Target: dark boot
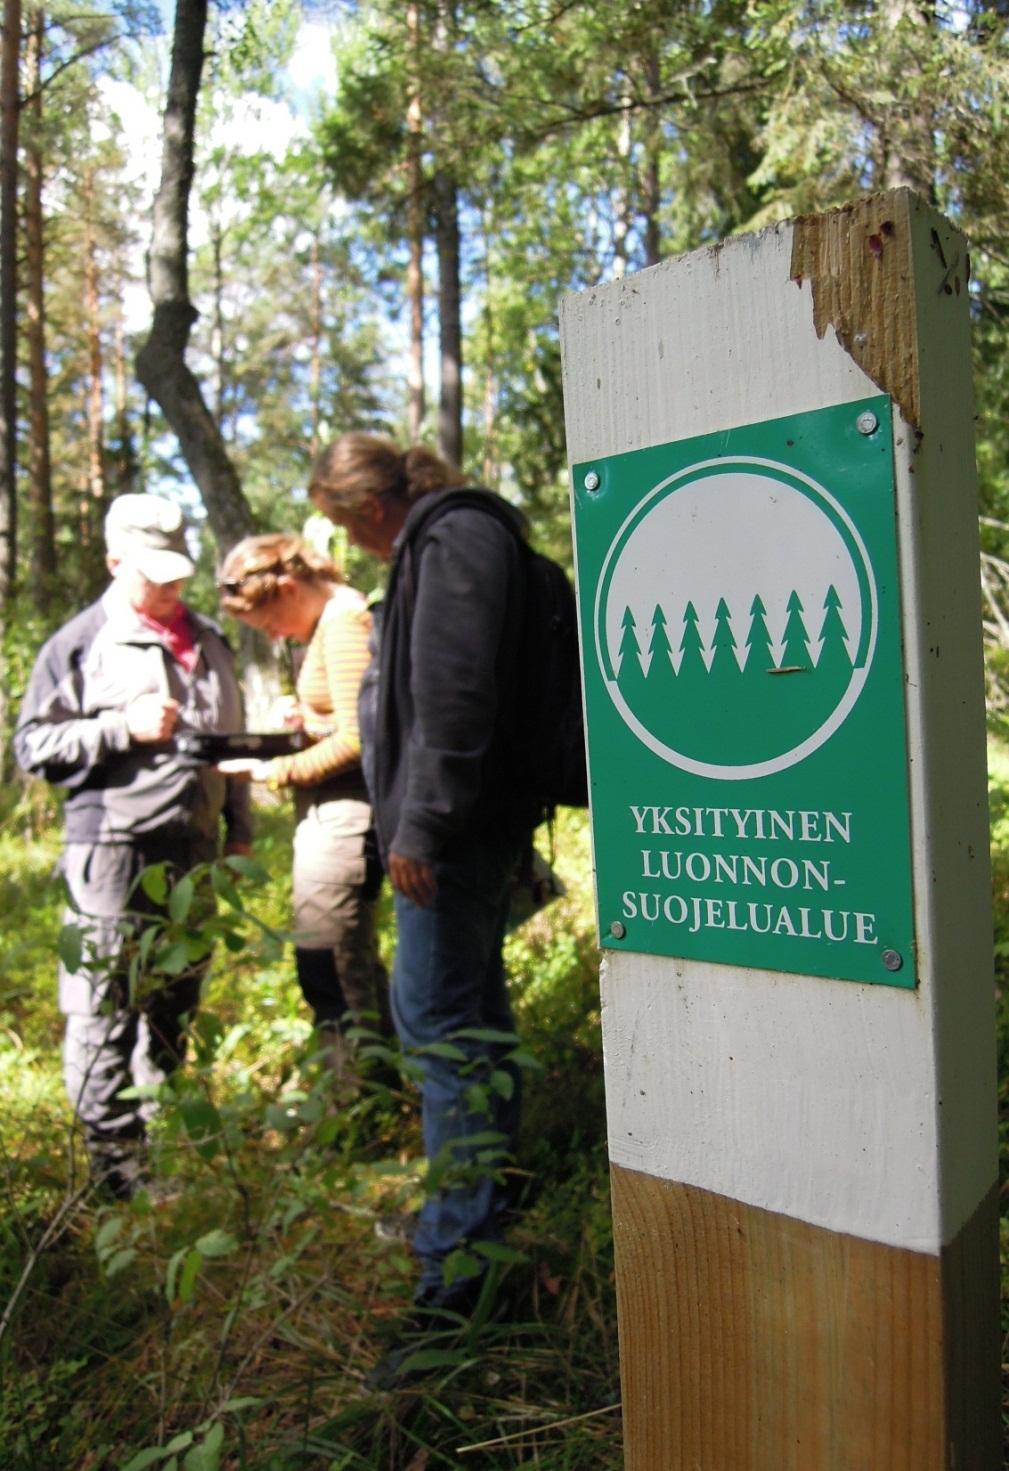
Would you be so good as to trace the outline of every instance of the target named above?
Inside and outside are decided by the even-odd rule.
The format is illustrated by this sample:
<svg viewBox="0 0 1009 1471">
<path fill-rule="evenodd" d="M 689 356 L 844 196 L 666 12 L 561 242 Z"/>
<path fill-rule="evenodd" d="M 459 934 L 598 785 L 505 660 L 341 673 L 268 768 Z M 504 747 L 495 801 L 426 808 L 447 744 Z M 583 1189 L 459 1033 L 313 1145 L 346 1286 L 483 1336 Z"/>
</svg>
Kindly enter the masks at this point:
<svg viewBox="0 0 1009 1471">
<path fill-rule="evenodd" d="M 313 1014 L 316 1027 L 338 1024 L 349 1008 L 339 977 L 332 948 L 310 949 L 296 947 L 295 952 L 296 971 L 303 994 Z"/>
</svg>

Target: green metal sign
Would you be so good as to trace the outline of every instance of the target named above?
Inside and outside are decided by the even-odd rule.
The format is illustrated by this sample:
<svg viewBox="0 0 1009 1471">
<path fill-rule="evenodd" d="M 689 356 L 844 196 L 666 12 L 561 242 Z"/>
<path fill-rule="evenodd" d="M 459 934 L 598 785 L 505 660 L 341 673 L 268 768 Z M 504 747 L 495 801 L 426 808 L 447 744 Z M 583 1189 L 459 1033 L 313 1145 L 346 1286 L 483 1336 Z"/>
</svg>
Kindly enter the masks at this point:
<svg viewBox="0 0 1009 1471">
<path fill-rule="evenodd" d="M 881 397 L 574 465 L 575 525 L 599 924 L 604 946 L 771 970 L 913 987 L 915 972 L 908 795 L 890 400 Z"/>
</svg>

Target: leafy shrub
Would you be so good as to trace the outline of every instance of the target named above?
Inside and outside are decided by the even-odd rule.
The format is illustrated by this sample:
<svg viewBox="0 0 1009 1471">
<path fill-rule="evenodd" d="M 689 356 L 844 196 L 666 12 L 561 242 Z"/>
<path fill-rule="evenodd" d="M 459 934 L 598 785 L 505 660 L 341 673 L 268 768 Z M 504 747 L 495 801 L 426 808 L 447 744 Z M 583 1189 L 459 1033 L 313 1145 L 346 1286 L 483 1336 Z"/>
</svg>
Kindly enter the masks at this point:
<svg viewBox="0 0 1009 1471">
<path fill-rule="evenodd" d="M 75 1465 L 91 1471 L 203 1471 L 234 1466 L 289 1471 L 308 1465 L 371 1468 L 455 1462 L 455 1447 L 491 1437 L 502 1413 L 530 1430 L 508 1444 L 506 1465 L 535 1447 L 544 1468 L 619 1466 L 615 1338 L 595 956 L 585 890 L 585 817 L 573 815 L 558 826 L 559 859 L 570 893 L 515 934 L 508 944 L 523 1065 L 531 1054 L 540 1066 L 526 1072 L 527 1125 L 518 1175 L 527 1204 L 495 1266 L 506 1274 L 513 1310 L 508 1322 L 487 1326 L 477 1355 L 460 1350 L 414 1401 L 409 1416 L 359 1396 L 359 1383 L 378 1351 L 377 1336 L 408 1304 L 415 1269 L 405 1251 L 374 1237 L 376 1216 L 415 1207 L 424 1196 L 424 1162 L 409 1064 L 363 1031 L 359 1049 L 379 1072 L 354 1100 L 335 1099 L 287 955 L 269 937 L 289 922 L 290 821 L 275 807 L 260 814 L 256 870 L 223 870 L 215 880 L 222 911 L 207 931 L 192 884 L 166 901 L 165 920 L 138 960 L 138 972 L 218 938 L 205 1001 L 191 1031 L 189 1062 L 162 1092 L 151 1148 L 168 1195 L 105 1208 L 91 1195 L 59 1076 L 59 1034 L 53 975 L 61 922 L 61 896 L 50 870 L 59 846 L 53 829 L 28 842 L 0 841 L 0 892 L 11 904 L 0 1036 L 0 1096 L 5 1118 L 1 1164 L 6 1203 L 0 1240 L 0 1290 L 10 1312 L 0 1333 L 0 1465 Z M 594 1407 L 604 1410 L 548 1441 L 536 1429 Z M 502 1083 L 474 1069 L 474 1098 Z M 390 957 L 394 940 L 387 898 L 381 945 Z M 482 1167 L 499 1168 L 491 1140 Z"/>
</svg>

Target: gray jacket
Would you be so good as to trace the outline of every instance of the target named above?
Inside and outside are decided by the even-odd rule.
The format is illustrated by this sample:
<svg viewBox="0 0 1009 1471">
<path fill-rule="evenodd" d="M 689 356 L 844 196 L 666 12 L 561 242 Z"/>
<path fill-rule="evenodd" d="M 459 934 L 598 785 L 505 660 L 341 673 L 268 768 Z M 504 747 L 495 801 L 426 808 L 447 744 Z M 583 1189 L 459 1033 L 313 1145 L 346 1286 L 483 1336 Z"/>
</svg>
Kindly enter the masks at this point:
<svg viewBox="0 0 1009 1471">
<path fill-rule="evenodd" d="M 42 647 L 31 676 L 14 735 L 15 755 L 22 769 L 66 789 L 65 836 L 68 843 L 123 843 L 140 834 L 175 831 L 216 838 L 223 814 L 229 842 L 247 843 L 251 836 L 248 786 L 177 755 L 169 742 L 158 745 L 132 744 L 125 716 L 126 705 L 144 693 L 169 695 L 180 703 L 177 731 L 232 731 L 241 728 L 241 698 L 230 650 L 215 623 L 189 611 L 200 658 L 192 674 L 185 672 L 112 584 L 103 597 L 68 622 Z"/>
</svg>

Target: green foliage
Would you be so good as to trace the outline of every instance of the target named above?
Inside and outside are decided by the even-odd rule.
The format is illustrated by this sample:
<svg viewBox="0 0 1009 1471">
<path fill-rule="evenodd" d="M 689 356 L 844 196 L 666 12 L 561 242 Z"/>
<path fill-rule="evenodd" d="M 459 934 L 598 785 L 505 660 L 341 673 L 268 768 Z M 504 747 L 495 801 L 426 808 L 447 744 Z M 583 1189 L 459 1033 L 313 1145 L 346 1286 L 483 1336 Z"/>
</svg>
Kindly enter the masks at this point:
<svg viewBox="0 0 1009 1471">
<path fill-rule="evenodd" d="M 567 5 L 522 2 L 418 8 L 420 44 L 411 44 L 407 7 L 382 0 L 335 15 L 325 7 L 258 1 L 213 11 L 198 119 L 191 290 L 200 315 L 192 336 L 192 360 L 258 522 L 297 529 L 308 510 L 303 489 L 314 448 L 346 428 L 403 430 L 409 100 L 419 102 L 421 189 L 425 211 L 428 375 L 438 329 L 429 188 L 439 171 L 452 177 L 461 194 L 466 465 L 475 475 L 523 504 L 544 547 L 563 556 L 568 534 L 557 300 L 650 260 L 899 182 L 911 182 L 953 216 L 971 238 L 979 469 L 984 510 L 1009 523 L 1009 397 L 1005 239 L 1009 225 L 1007 17 L 989 3 L 826 6 L 821 0 Z M 79 491 L 89 478 L 87 410 L 92 345 L 82 307 L 85 223 L 96 225 L 106 486 L 191 489 L 178 452 L 125 373 L 125 402 L 114 408 L 131 351 L 122 302 L 136 297 L 146 231 L 115 106 L 130 98 L 103 83 L 130 75 L 153 107 L 160 104 L 157 56 L 134 46 L 150 7 L 55 7 L 44 68 L 55 73 L 41 121 L 47 169 L 46 265 L 55 502 L 60 571 L 53 604 L 76 606 L 101 582 L 100 501 Z M 282 69 L 299 42 L 301 19 L 325 26 L 337 57 L 337 91 L 306 120 L 291 115 L 298 102 Z M 989 531 L 991 551 L 1005 554 L 1004 532 Z M 86 63 L 66 66 L 79 44 Z"/>
<path fill-rule="evenodd" d="M 102 1206 L 90 1194 L 59 1079 L 59 1030 L 52 976 L 62 923 L 58 886 L 45 883 L 57 836 L 0 844 L 0 879 L 22 947 L 18 983 L 6 993 L 0 1028 L 0 1189 L 0 1299 L 10 1306 L 10 1327 L 0 1331 L 0 1462 L 20 1471 L 42 1464 L 89 1465 L 96 1471 L 240 1465 L 290 1471 L 307 1463 L 386 1469 L 422 1453 L 452 1464 L 456 1446 L 490 1437 L 502 1413 L 531 1428 L 526 1450 L 548 1451 L 536 1429 L 618 1399 L 594 951 L 588 926 L 584 814 L 559 824 L 556 861 L 570 892 L 508 940 L 522 1045 L 509 1034 L 466 1031 L 448 1043 L 469 1059 L 475 1108 L 513 1087 L 513 1066 L 523 1070 L 527 1120 L 516 1165 L 503 1159 L 493 1130 L 468 1141 L 479 1158 L 466 1168 L 508 1170 L 525 1202 L 506 1243 L 475 1242 L 452 1258 L 450 1273 L 462 1278 L 488 1264 L 510 1290 L 516 1311 L 506 1324 L 489 1317 L 476 1342 L 448 1345 L 407 1415 L 360 1393 L 360 1380 L 381 1348 L 381 1334 L 407 1304 L 415 1269 L 402 1250 L 375 1239 L 375 1217 L 417 1206 L 439 1176 L 425 1177 L 410 1064 L 365 1028 L 355 1029 L 364 1085 L 356 1099 L 336 1098 L 299 997 L 289 956 L 255 938 L 284 930 L 290 901 L 290 818 L 274 807 L 258 814 L 257 865 L 222 864 L 172 888 L 158 868 L 146 871 L 143 887 L 161 906 L 137 981 L 187 937 L 202 947 L 210 924 L 218 941 L 206 1001 L 191 1030 L 188 1064 L 161 1093 L 152 1140 L 159 1189 L 126 1205 Z M 619 1466 L 618 1421 L 610 1411 L 569 1430 L 546 1468 Z M 216 874 L 221 916 L 200 912 L 200 888 Z M 243 934 L 243 948 L 226 952 L 221 933 Z M 388 954 L 392 941 L 387 901 L 382 940 Z"/>
<path fill-rule="evenodd" d="M 999 1172 L 1004 1199 L 1005 1181 L 1009 1179 L 1009 748 L 1002 742 L 989 741 L 989 800 L 994 911 L 994 947 L 996 990 L 996 1020 L 998 1104 Z M 1009 1342 L 1009 1216 L 1003 1207 L 1000 1213 L 999 1233 L 1002 1289 L 1001 1300 L 1002 1344 Z"/>
<path fill-rule="evenodd" d="M 320 122 L 318 136 L 321 154 L 337 188 L 347 197 L 358 200 L 380 196 L 386 204 L 389 187 L 396 188 L 395 172 L 387 173 L 404 148 L 407 98 L 402 61 L 380 37 L 364 29 L 353 33 L 341 48 L 341 85 L 336 105 Z"/>
<path fill-rule="evenodd" d="M 644 265 L 650 240 L 664 256 L 898 182 L 911 182 L 953 216 L 971 239 L 979 471 L 987 551 L 1006 560 L 1009 513 L 1009 265 L 1009 71 L 1006 8 L 977 1 L 931 7 L 792 0 L 559 4 L 543 0 L 443 7 L 421 4 L 422 48 L 411 55 L 404 6 L 382 1 L 341 15 L 338 89 L 313 136 L 263 142 L 263 121 L 284 119 L 282 63 L 295 45 L 298 6 L 261 0 L 218 7 L 201 101 L 193 291 L 200 312 L 191 355 L 262 526 L 301 528 L 312 443 L 351 427 L 401 429 L 407 99 L 415 89 L 422 105 L 422 187 L 447 170 L 462 194 L 467 464 L 527 507 L 538 543 L 564 557 L 569 539 L 556 304 L 561 295 Z M 189 1065 L 163 1094 L 155 1141 L 160 1175 L 178 1195 L 101 1212 L 90 1195 L 60 1082 L 52 968 L 82 946 L 76 927 L 63 927 L 55 863 L 58 801 L 38 784 L 18 785 L 3 794 L 0 901 L 8 921 L 0 939 L 1 1291 L 13 1314 L 0 1339 L 0 1462 L 12 1466 L 303 1468 L 457 1464 L 456 1447 L 488 1437 L 502 1420 L 530 1428 L 500 1463 L 603 1469 L 621 1463 L 616 1423 L 605 1414 L 546 1438 L 539 1428 L 617 1398 L 598 994 L 584 817 L 564 814 L 556 841 L 568 893 L 508 940 L 525 1099 L 519 1162 L 504 1162 L 488 1136 L 476 1167 L 510 1170 L 526 1204 L 499 1265 L 518 1288 L 518 1322 L 490 1326 L 478 1360 L 466 1345 L 405 1414 L 357 1396 L 381 1324 L 408 1295 L 409 1261 L 372 1239 L 374 1216 L 419 1204 L 425 1190 L 413 1089 L 417 1063 L 362 1033 L 359 1054 L 376 1075 L 352 1104 L 333 1099 L 286 957 L 274 938 L 289 923 L 289 829 L 276 809 L 261 815 L 260 874 L 216 866 L 173 890 L 147 876 L 167 907 L 131 956 L 139 988 L 216 945 L 207 1003 L 192 1030 Z M 179 455 L 131 382 L 125 301 L 140 284 L 144 213 L 108 80 L 130 76 L 158 106 L 165 50 L 119 45 L 157 20 L 147 5 L 51 6 L 40 135 L 45 155 L 48 341 L 59 577 L 51 590 L 28 584 L 4 635 L 4 707 L 16 709 L 37 645 L 102 583 L 101 501 L 89 491 L 87 396 L 94 367 L 84 301 L 85 225 L 95 232 L 107 487 L 191 490 Z M 992 792 L 1002 1151 L 1009 1147 L 1009 763 L 995 747 Z M 470 1102 L 481 1111 L 515 1084 L 512 1068 L 474 1066 Z M 215 549 L 205 535 L 196 600 L 212 612 Z M 369 590 L 381 580 L 377 568 L 349 550 L 348 576 Z M 477 1243 L 451 1267 L 463 1274 L 482 1260 Z M 24 506 L 25 556 L 34 512 Z M 394 943 L 386 906 L 382 946 Z"/>
<path fill-rule="evenodd" d="M 502 1419 L 525 1434 L 509 1451 L 553 1471 L 620 1466 L 617 1372 L 596 957 L 592 942 L 585 815 L 565 812 L 555 833 L 538 834 L 569 890 L 509 938 L 507 954 L 522 1050 L 538 1064 L 525 1072 L 525 1122 L 515 1176 L 524 1205 L 504 1245 L 474 1243 L 451 1260 L 449 1272 L 462 1279 L 486 1262 L 502 1273 L 515 1307 L 507 1324 L 488 1319 L 478 1338 L 431 1349 L 430 1375 L 404 1405 L 361 1396 L 358 1383 L 380 1348 L 380 1333 L 406 1302 L 413 1268 L 400 1250 L 375 1241 L 375 1217 L 418 1204 L 425 1186 L 413 1095 L 408 1083 L 375 1080 L 353 1102 L 334 1103 L 287 960 L 247 949 L 217 956 L 207 1002 L 191 1034 L 191 1060 L 164 1097 L 155 1139 L 158 1176 L 173 1192 L 109 1209 L 78 1193 L 83 1179 L 58 1078 L 58 1032 L 51 973 L 61 908 L 43 885 L 55 838 L 0 844 L 0 874 L 16 931 L 41 930 L 42 942 L 19 967 L 19 987 L 5 996 L 0 1044 L 0 1103 L 3 1109 L 0 1298 L 13 1305 L 11 1327 L 0 1339 L 0 1461 L 18 1471 L 49 1463 L 104 1468 L 226 1465 L 289 1471 L 306 1464 L 404 1468 L 422 1452 L 453 1465 L 458 1447 L 494 1438 Z M 994 746 L 991 785 L 1000 1063 L 1001 1148 L 1009 1149 L 1009 1019 L 1004 982 L 1009 937 L 1009 758 Z M 259 878 L 241 874 L 237 897 L 271 930 L 283 929 L 289 904 L 288 819 L 274 808 L 260 813 Z M 509 1045 L 510 1035 L 466 1033 L 448 1046 Z M 362 1030 L 360 1056 L 389 1062 L 391 1053 Z M 550 1437 L 549 1425 L 588 1409 L 601 1412 Z M 495 1139 L 476 1144 L 496 1169 Z M 178 904 L 193 913 L 195 887 Z"/>
</svg>

